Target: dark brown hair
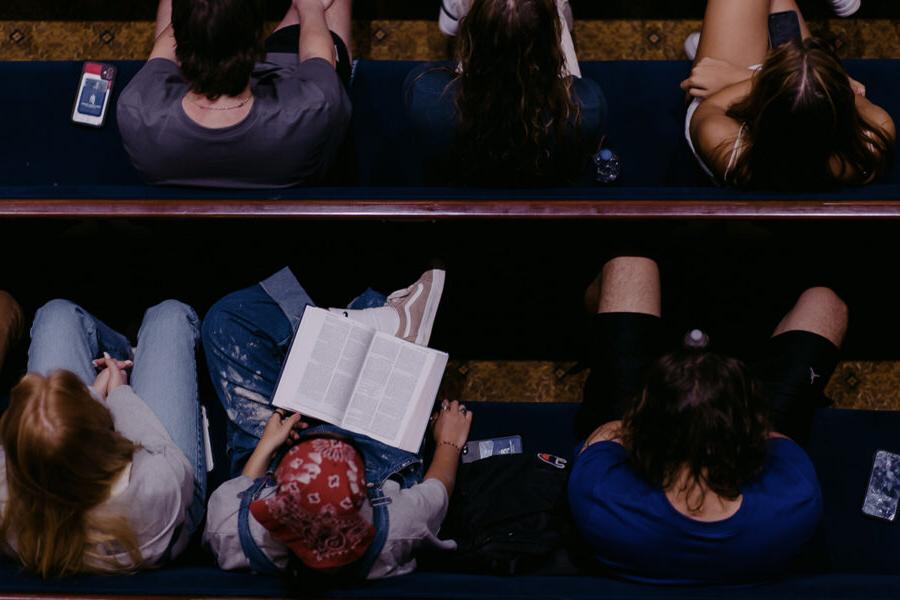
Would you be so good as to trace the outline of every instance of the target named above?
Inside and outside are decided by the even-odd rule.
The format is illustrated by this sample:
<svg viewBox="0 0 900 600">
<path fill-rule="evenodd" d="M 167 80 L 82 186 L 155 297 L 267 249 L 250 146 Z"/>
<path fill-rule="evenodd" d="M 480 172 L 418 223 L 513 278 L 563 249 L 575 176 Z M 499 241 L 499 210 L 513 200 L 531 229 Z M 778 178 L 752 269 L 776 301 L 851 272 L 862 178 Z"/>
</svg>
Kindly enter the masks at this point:
<svg viewBox="0 0 900 600">
<path fill-rule="evenodd" d="M 755 76 L 751 92 L 742 100 L 729 109 L 727 115 L 744 125 L 743 151 L 726 177 L 726 182 L 745 187 L 802 191 L 832 187 L 841 183 L 864 184 L 885 172 L 893 161 L 893 143 L 880 128 L 862 118 L 856 107 L 855 98 L 845 70 L 829 45 L 816 37 L 785 44 L 771 51 L 761 69 Z M 832 161 L 838 161 L 838 175 L 833 174 Z"/>
<path fill-rule="evenodd" d="M 704 492 L 709 490 L 721 497 L 734 500 L 740 495 L 740 487 L 760 472 L 766 458 L 766 442 L 769 430 L 766 405 L 758 386 L 741 361 L 703 350 L 681 350 L 658 359 L 649 369 L 641 396 L 623 420 L 622 441 L 628 451 L 630 463 L 637 473 L 653 485 L 667 489 L 679 482 L 683 469 L 687 469 L 686 488 L 699 485 L 701 506 Z"/>
<path fill-rule="evenodd" d="M 456 154 L 462 183 L 493 185 L 540 185 L 570 179 L 583 170 L 587 157 L 578 138 L 580 108 L 573 98 L 571 77 L 560 77 L 564 64 L 564 56 L 560 46 L 561 25 L 554 0 L 474 0 L 470 11 L 461 23 L 457 51 L 461 72 L 458 77 L 457 112 L 459 121 Z"/>
<path fill-rule="evenodd" d="M 173 26 L 176 43 L 176 54 L 184 77 L 190 84 L 192 91 L 213 100 L 223 95 L 234 96 L 240 94 L 246 87 L 255 64 L 263 55 L 264 0 L 173 0 Z"/>
</svg>

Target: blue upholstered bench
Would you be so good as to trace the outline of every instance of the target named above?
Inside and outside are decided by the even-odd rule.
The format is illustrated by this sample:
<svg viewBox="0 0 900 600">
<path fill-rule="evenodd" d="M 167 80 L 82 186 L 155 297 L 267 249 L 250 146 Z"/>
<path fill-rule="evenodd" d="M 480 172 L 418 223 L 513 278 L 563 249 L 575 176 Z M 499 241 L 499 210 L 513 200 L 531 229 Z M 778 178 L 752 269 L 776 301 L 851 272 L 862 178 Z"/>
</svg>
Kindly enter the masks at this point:
<svg viewBox="0 0 900 600">
<path fill-rule="evenodd" d="M 0 215 L 92 214 L 279 217 L 283 216 L 418 217 L 515 216 L 538 217 L 736 217 L 900 216 L 900 169 L 896 168 L 886 180 L 864 188 L 851 188 L 827 194 L 791 195 L 737 192 L 712 186 L 695 165 L 683 137 L 684 98 L 677 85 L 689 68 L 684 61 L 624 61 L 584 63 L 584 74 L 601 83 L 609 101 L 609 142 L 622 157 L 624 173 L 616 185 L 561 189 L 513 190 L 450 189 L 424 187 L 413 131 L 405 113 L 401 91 L 403 79 L 418 63 L 395 61 L 360 61 L 355 70 L 352 90 L 354 117 L 351 135 L 356 159 L 355 182 L 345 187 L 240 192 L 152 187 L 142 184 L 121 147 L 113 114 L 101 131 L 73 126 L 68 122 L 81 64 L 76 62 L 0 62 L 0 76 L 10 84 L 0 98 L 0 114 L 4 114 L 0 140 Z M 870 97 L 900 119 L 900 60 L 848 60 L 849 72 L 866 84 Z M 140 62 L 120 62 L 117 90 L 121 90 L 138 69 Z"/>
<path fill-rule="evenodd" d="M 822 598 L 897 598 L 900 587 L 900 524 L 889 524 L 862 516 L 861 508 L 874 453 L 878 448 L 900 453 L 900 412 L 877 412 L 825 409 L 818 413 L 810 451 L 817 467 L 825 499 L 825 518 L 819 535 L 811 546 L 812 563 L 805 571 L 792 573 L 784 579 L 755 586 L 698 588 L 663 588 L 634 584 L 597 576 L 551 577 L 525 576 L 510 578 L 477 576 L 420 571 L 412 575 L 332 590 L 327 596 L 355 598 L 546 598 L 667 597 L 716 598 L 724 596 L 743 598 L 760 596 Z M 297 594 L 277 577 L 220 571 L 213 566 L 210 558 L 195 554 L 193 558 L 181 560 L 160 570 L 129 576 L 72 578 L 48 582 L 18 573 L 14 565 L 0 560 L 0 595 L 11 593 L 48 594 L 52 593 L 122 595 L 288 596 Z M 474 438 L 513 434 L 522 434 L 526 452 L 546 451 L 571 458 L 576 442 L 570 428 L 577 404 L 479 403 L 472 433 Z"/>
</svg>

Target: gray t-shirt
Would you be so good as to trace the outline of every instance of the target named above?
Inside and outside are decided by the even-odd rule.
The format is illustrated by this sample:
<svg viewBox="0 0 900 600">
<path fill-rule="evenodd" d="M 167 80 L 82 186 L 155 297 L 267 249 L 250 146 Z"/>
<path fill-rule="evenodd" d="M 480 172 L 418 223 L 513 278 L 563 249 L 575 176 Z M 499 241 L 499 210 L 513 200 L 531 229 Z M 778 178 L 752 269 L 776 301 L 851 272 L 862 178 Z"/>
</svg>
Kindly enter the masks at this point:
<svg viewBox="0 0 900 600">
<path fill-rule="evenodd" d="M 448 493 L 440 480 L 430 479 L 404 490 L 394 480 L 386 482 L 383 489 L 385 495 L 392 500 L 388 505 L 389 529 L 385 545 L 368 575 L 369 580 L 412 573 L 416 568 L 415 553 L 424 546 L 453 551 L 457 547 L 454 541 L 437 539 L 437 534 L 448 509 Z M 225 483 L 212 494 L 208 506 L 207 522 L 203 539 L 216 557 L 219 567 L 227 570 L 249 568 L 249 561 L 241 548 L 238 530 L 239 494 L 249 488 L 253 482 L 251 478 L 240 476 Z M 276 566 L 282 569 L 286 568 L 290 551 L 286 546 L 277 540 L 250 513 L 249 520 L 250 532 L 257 545 Z M 361 508 L 361 514 L 368 521 L 372 522 L 372 509 L 367 500 Z M 268 487 L 260 497 L 265 498 L 274 493 L 275 487 Z"/>
<path fill-rule="evenodd" d="M 148 61 L 124 89 L 118 102 L 117 115 L 119 128 L 125 148 L 136 168 L 150 184 L 238 188 L 274 188 L 316 183 L 331 165 L 346 135 L 351 115 L 350 100 L 334 68 L 325 59 L 315 58 L 300 62 L 297 54 L 271 53 L 254 70 L 251 80 L 254 102 L 247 117 L 236 125 L 218 129 L 206 128 L 191 120 L 183 109 L 182 100 L 190 89 L 177 64 L 167 59 L 158 58 Z"/>
<path fill-rule="evenodd" d="M 194 490 L 193 468 L 183 453 L 175 444 L 155 414 L 133 391 L 130 386 L 120 386 L 108 395 L 106 404 L 112 414 L 116 431 L 140 446 L 133 456 L 130 478 L 127 486 L 122 492 L 95 509 L 125 516 L 133 530 L 146 567 L 158 566 L 168 558 L 173 558 L 184 550 L 189 540 L 187 532 L 181 527 L 193 498 Z M 8 496 L 5 453 L 0 446 L 0 514 L 5 511 Z M 15 539 L 0 541 L 0 548 L 6 554 L 15 556 Z M 129 556 L 125 553 L 111 555 L 122 565 L 128 566 L 132 564 Z M 87 561 L 101 570 L 107 567 L 106 563 Z M 109 556 L 101 547 L 96 552 Z"/>
</svg>

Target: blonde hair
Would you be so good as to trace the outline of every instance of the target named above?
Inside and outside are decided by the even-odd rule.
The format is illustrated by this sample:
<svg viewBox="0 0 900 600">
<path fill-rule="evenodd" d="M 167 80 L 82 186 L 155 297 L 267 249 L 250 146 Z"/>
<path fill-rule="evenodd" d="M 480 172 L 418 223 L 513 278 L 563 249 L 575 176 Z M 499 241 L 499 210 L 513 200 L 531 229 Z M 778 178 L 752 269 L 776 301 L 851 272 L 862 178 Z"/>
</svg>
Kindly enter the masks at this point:
<svg viewBox="0 0 900 600">
<path fill-rule="evenodd" d="M 35 374 L 27 374 L 12 390 L 10 406 L 0 420 L 0 440 L 6 455 L 8 502 L 0 523 L 0 538 L 14 545 L 22 565 L 43 577 L 61 576 L 77 573 L 103 573 L 129 571 L 139 567 L 142 559 L 134 532 L 125 517 L 100 506 L 108 499 L 113 482 L 131 462 L 136 446 L 115 430 L 111 413 L 105 406 L 93 398 L 84 384 L 71 372 L 59 370 L 46 377 Z M 125 552 L 132 561 L 124 565 L 113 556 Z"/>
</svg>

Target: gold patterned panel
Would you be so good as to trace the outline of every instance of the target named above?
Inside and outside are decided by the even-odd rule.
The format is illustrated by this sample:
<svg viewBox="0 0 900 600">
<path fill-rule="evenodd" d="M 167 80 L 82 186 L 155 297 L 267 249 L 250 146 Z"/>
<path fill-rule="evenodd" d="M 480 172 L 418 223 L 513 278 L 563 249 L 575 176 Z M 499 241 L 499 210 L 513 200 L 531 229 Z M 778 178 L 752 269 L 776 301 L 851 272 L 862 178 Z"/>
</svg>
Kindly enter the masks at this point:
<svg viewBox="0 0 900 600">
<path fill-rule="evenodd" d="M 499 402 L 580 402 L 582 390 L 588 371 L 574 372 L 575 362 L 506 361 L 455 361 L 448 364 L 441 392 L 447 397 L 468 402 L 488 401 Z M 900 362 L 848 361 L 839 364 L 827 388 L 827 393 L 837 407 L 874 410 L 900 410 Z"/>
<path fill-rule="evenodd" d="M 0 60 L 121 60 L 146 58 L 151 46 L 152 24 L 147 22 L 90 21 L 86 22 L 19 21 L 1 21 L 0 26 Z M 682 43 L 687 34 L 700 28 L 700 20 L 598 20 L 576 22 L 575 36 L 580 58 L 584 60 L 651 59 L 683 59 Z M 453 42 L 441 34 L 435 21 L 403 21 L 376 20 L 355 22 L 353 30 L 356 57 L 383 60 L 440 60 L 451 57 Z M 850 19 L 810 23 L 812 30 L 834 36 L 842 54 L 847 57 L 876 58 L 900 57 L 900 21 Z"/>
</svg>

